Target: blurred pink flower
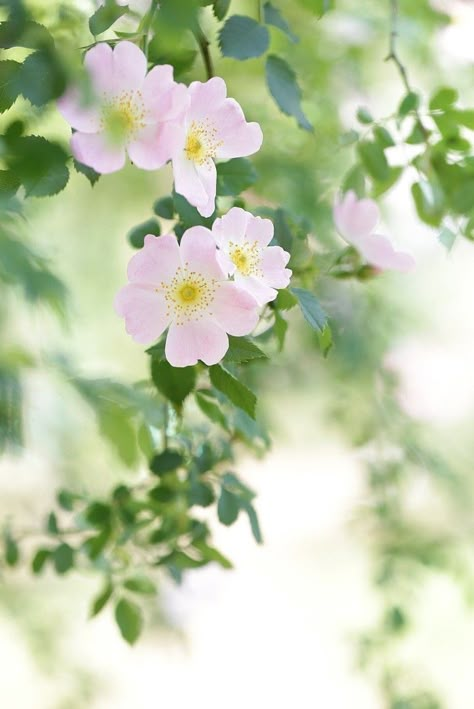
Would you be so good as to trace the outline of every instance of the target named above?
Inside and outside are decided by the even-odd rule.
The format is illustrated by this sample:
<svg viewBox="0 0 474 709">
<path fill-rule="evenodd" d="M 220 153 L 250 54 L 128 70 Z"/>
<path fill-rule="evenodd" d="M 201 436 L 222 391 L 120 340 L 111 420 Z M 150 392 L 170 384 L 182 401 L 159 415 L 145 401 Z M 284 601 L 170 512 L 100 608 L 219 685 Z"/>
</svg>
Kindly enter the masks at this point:
<svg viewBox="0 0 474 709">
<path fill-rule="evenodd" d="M 229 345 L 227 334 L 239 336 L 249 334 L 258 322 L 258 306 L 254 298 L 227 279 L 216 258 L 217 250 L 211 231 L 203 227 L 197 226 L 189 229 L 183 234 L 180 245 L 173 234 L 157 237 L 151 235 L 145 236 L 145 245 L 131 260 L 128 267 L 129 284 L 120 290 L 115 299 L 115 311 L 125 319 L 127 331 L 137 343 L 148 344 L 154 341 L 169 327 L 164 354 L 172 366 L 181 367 L 196 364 L 199 359 L 208 365 L 216 364 L 224 357 Z"/>
<path fill-rule="evenodd" d="M 268 246 L 273 236 L 274 230 L 272 222 L 268 219 L 257 217 L 238 207 L 234 207 L 226 214 L 214 222 L 212 232 L 219 248 L 217 257 L 223 269 L 229 276 L 233 276 L 235 283 L 254 297 L 260 306 L 276 298 L 278 288 L 285 288 L 290 283 L 291 271 L 285 267 L 291 255 L 278 246 Z"/>
<path fill-rule="evenodd" d="M 112 49 L 107 43 L 100 43 L 87 52 L 84 61 L 91 80 L 94 96 L 92 101 L 86 104 L 78 88 L 73 87 L 58 101 L 59 111 L 75 130 L 71 139 L 71 148 L 76 159 L 101 173 L 111 173 L 124 167 L 127 151 L 131 160 L 139 167 L 146 170 L 157 169 L 170 159 L 174 146 L 174 121 L 179 120 L 187 104 L 187 90 L 185 86 L 174 82 L 172 66 L 166 65 L 156 66 L 147 75 L 147 61 L 143 52 L 131 42 L 121 41 Z"/>
<path fill-rule="evenodd" d="M 379 209 L 374 200 L 366 198 L 359 200 L 353 191 L 349 191 L 341 198 L 337 198 L 333 211 L 334 222 L 339 233 L 345 240 L 359 251 L 367 263 L 380 270 L 396 270 L 402 272 L 407 272 L 415 269 L 415 262 L 412 256 L 408 253 L 396 251 L 388 238 L 382 235 L 374 234 L 373 231 L 379 219 Z"/>
<path fill-rule="evenodd" d="M 226 84 L 222 78 L 215 77 L 204 83 L 194 81 L 189 87 L 189 105 L 182 124 L 176 129 L 179 136 L 179 148 L 173 157 L 173 166 L 176 191 L 184 196 L 205 217 L 211 216 L 215 208 L 216 184 L 216 175 L 215 158 L 227 159 L 251 155 L 260 149 L 263 137 L 259 124 L 246 122 L 245 117 L 239 104 L 233 98 L 226 98 Z"/>
</svg>

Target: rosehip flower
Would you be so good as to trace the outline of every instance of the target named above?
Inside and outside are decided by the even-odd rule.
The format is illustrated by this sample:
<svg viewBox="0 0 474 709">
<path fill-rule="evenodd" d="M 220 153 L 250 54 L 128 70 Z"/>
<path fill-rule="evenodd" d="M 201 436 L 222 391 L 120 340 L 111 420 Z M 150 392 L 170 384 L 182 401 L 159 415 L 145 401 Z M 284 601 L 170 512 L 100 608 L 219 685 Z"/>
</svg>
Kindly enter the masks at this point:
<svg viewBox="0 0 474 709">
<path fill-rule="evenodd" d="M 197 208 L 201 215 L 207 217 L 211 215 L 215 208 L 216 184 L 216 169 L 214 161 L 217 158 L 227 159 L 251 155 L 260 149 L 263 137 L 259 123 L 247 123 L 240 106 L 233 98 L 226 98 L 226 84 L 222 78 L 215 77 L 204 83 L 198 82 L 191 83 L 188 90 L 190 102 L 181 127 L 179 141 L 179 148 L 173 158 L 175 189 Z"/>
<path fill-rule="evenodd" d="M 292 272 L 285 267 L 291 255 L 279 246 L 268 246 L 273 236 L 274 230 L 272 221 L 258 217 L 238 207 L 234 207 L 226 214 L 213 223 L 212 232 L 219 248 L 218 257 L 219 262 L 226 273 L 234 278 L 235 283 L 254 297 L 260 306 L 276 298 L 278 289 L 288 286 Z"/>
<path fill-rule="evenodd" d="M 357 249 L 367 263 L 380 270 L 394 270 L 402 272 L 407 272 L 413 270 L 416 264 L 412 256 L 404 252 L 396 251 L 388 238 L 382 235 L 372 233 L 379 219 L 379 209 L 374 200 L 365 198 L 358 200 L 356 194 L 352 191 L 348 191 L 341 200 L 337 198 L 333 211 L 334 222 L 339 233 L 346 241 Z"/>
<path fill-rule="evenodd" d="M 217 251 L 211 231 L 201 226 L 189 228 L 183 235 L 180 244 L 172 233 L 158 237 L 146 235 L 144 247 L 129 261 L 128 272 L 129 284 L 118 293 L 115 300 L 115 311 L 125 319 L 127 331 L 137 343 L 146 344 L 153 342 L 168 328 L 165 350 L 166 358 L 172 366 L 181 367 L 196 364 L 199 359 L 209 366 L 215 364 L 223 358 L 229 346 L 228 334 L 239 336 L 249 334 L 258 322 L 258 306 L 254 298 L 227 279 L 217 260 Z"/>
<path fill-rule="evenodd" d="M 59 111 L 75 130 L 71 139 L 71 148 L 76 159 L 101 173 L 111 173 L 124 167 L 127 150 L 130 159 L 139 167 L 146 170 L 157 169 L 170 159 L 173 148 L 173 121 L 178 120 L 188 102 L 186 86 L 174 82 L 172 66 L 167 65 L 156 66 L 147 74 L 147 61 L 143 52 L 131 42 L 121 41 L 113 49 L 106 43 L 98 44 L 86 53 L 84 63 L 90 76 L 94 100 L 86 105 L 78 89 L 73 87 L 58 101 Z"/>
</svg>

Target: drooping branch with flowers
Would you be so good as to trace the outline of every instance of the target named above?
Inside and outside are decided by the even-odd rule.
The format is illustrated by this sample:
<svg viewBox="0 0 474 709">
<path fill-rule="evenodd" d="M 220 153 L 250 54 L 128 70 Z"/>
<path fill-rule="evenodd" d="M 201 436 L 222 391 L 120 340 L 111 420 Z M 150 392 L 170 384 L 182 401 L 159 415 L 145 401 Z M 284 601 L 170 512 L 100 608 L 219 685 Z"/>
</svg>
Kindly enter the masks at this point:
<svg viewBox="0 0 474 709">
<path fill-rule="evenodd" d="M 246 59 L 264 57 L 268 97 L 288 117 L 288 131 L 313 130 L 302 104 L 302 91 L 287 59 L 269 51 L 271 29 L 296 42 L 280 6 L 258 3 L 258 18 L 229 13 L 230 1 L 108 0 L 97 4 L 89 20 L 79 12 L 75 39 L 89 36 L 86 48 L 76 41 L 72 55 L 21 1 L 4 1 L 0 37 L 4 50 L 32 50 L 24 60 L 6 58 L 0 62 L 0 107 L 6 117 L 2 139 L 1 201 L 3 247 L 25 275 L 22 285 L 27 299 L 47 302 L 62 314 L 66 289 L 39 254 L 26 248 L 19 235 L 30 197 L 52 197 L 66 188 L 71 167 L 93 184 L 131 163 L 136 170 L 171 170 L 173 185 L 170 195 L 150 194 L 150 218 L 129 232 L 130 246 L 138 250 L 130 258 L 123 285 L 110 305 L 110 318 L 123 318 L 125 331 L 139 345 L 146 345 L 147 378 L 136 385 L 88 377 L 77 364 L 59 356 L 50 359 L 56 371 L 95 412 L 100 432 L 128 469 L 147 468 L 139 484 L 120 481 L 102 498 L 69 486 L 58 491 L 57 504 L 42 529 L 22 531 L 13 522 L 5 526 L 4 567 L 14 567 L 25 557 L 36 575 L 48 566 L 62 575 L 76 568 L 93 569 L 104 579 L 92 606 L 94 616 L 111 602 L 123 638 L 134 644 L 143 628 L 143 613 L 135 594 L 154 595 L 162 571 L 179 581 L 187 570 L 215 562 L 228 569 L 232 564 L 213 544 L 208 512 L 228 527 L 245 514 L 256 542 L 263 542 L 252 491 L 233 470 L 241 446 L 259 455 L 269 447 L 270 438 L 256 414 L 258 379 L 252 367 L 280 357 L 290 325 L 288 312 L 298 307 L 322 356 L 327 356 L 339 334 L 338 313 L 320 304 L 327 281 L 336 289 L 346 278 L 363 283 L 393 270 L 400 282 L 416 269 L 415 259 L 376 231 L 380 215 L 377 201 L 405 175 L 412 178 L 411 191 L 418 216 L 451 243 L 460 235 L 471 239 L 474 230 L 472 145 L 461 132 L 474 126 L 474 112 L 458 106 L 454 89 L 435 90 L 427 107 L 411 87 L 395 46 L 399 4 L 387 2 L 391 58 L 400 72 L 405 93 L 396 111 L 377 121 L 365 107 L 356 114 L 361 127 L 338 136 L 338 158 L 343 152 L 344 176 L 318 197 L 331 239 L 320 239 L 320 226 L 276 200 L 260 198 L 258 176 L 250 156 L 265 159 L 266 144 L 250 95 L 229 96 L 225 79 L 216 74 L 210 51 L 216 51 L 203 30 L 203 19 L 216 28 L 221 56 L 235 61 L 244 77 Z M 38 112 L 50 106 L 72 130 L 69 145 L 36 134 L 35 115 L 29 123 L 7 118 L 16 102 L 26 101 Z M 21 400 L 19 406 L 5 406 L 3 446 L 21 448 Z M 3 366 L 8 387 L 20 391 L 22 370 L 32 366 L 27 356 L 14 367 Z M 332 3 L 318 1 L 302 11 L 321 23 Z M 392 163 L 389 150 L 399 145 L 414 149 L 405 162 Z M 271 158 L 285 170 L 285 136 L 281 136 L 282 153 Z M 318 97 L 308 96 L 308 114 Z M 311 139 L 319 140 L 317 118 Z"/>
</svg>

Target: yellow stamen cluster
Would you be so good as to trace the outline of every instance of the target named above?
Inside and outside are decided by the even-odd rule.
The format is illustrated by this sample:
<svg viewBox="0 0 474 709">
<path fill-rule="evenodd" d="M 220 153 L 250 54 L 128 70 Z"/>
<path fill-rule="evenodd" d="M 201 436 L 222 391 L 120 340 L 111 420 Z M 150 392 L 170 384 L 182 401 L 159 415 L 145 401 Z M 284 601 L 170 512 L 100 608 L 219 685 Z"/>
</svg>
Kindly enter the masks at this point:
<svg viewBox="0 0 474 709">
<path fill-rule="evenodd" d="M 229 242 L 229 257 L 241 275 L 246 276 L 262 276 L 261 266 L 261 255 L 259 246 L 257 241 L 246 241 L 240 244 L 236 244 L 233 242 Z"/>
<path fill-rule="evenodd" d="M 199 320 L 204 316 L 212 315 L 212 309 L 217 283 L 214 279 L 207 279 L 201 274 L 195 271 L 190 271 L 186 264 L 185 268 L 178 268 L 174 277 L 170 283 L 161 283 L 157 290 L 164 293 L 167 309 L 166 315 L 174 320 L 177 325 L 182 325 L 188 322 Z"/>
<path fill-rule="evenodd" d="M 123 140 L 132 138 L 139 130 L 145 127 L 146 112 L 141 91 L 137 90 L 124 92 L 118 96 L 105 101 L 102 108 L 101 128 L 106 131 L 112 142 L 122 142 Z"/>
<path fill-rule="evenodd" d="M 222 141 L 217 141 L 217 129 L 207 119 L 199 122 L 193 121 L 189 128 L 184 149 L 187 159 L 201 166 L 216 156 L 218 148 L 222 145 Z"/>
</svg>

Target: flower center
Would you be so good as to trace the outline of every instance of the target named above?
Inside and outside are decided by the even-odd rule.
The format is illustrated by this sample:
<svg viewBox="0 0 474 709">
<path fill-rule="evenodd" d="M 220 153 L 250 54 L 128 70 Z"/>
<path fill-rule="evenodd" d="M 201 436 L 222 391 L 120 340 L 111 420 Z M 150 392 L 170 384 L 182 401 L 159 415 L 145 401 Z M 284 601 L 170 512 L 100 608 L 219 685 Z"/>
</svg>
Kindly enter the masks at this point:
<svg viewBox="0 0 474 709">
<path fill-rule="evenodd" d="M 141 92 L 132 90 L 107 100 L 103 103 L 101 126 L 112 144 L 120 144 L 132 138 L 136 132 L 145 126 L 145 109 Z"/>
<path fill-rule="evenodd" d="M 207 119 L 200 122 L 192 121 L 186 138 L 184 151 L 186 155 L 187 159 L 199 165 L 203 165 L 209 160 L 216 157 L 217 151 L 222 142 L 217 140 L 217 130 Z"/>
<path fill-rule="evenodd" d="M 229 257 L 241 275 L 246 276 L 254 275 L 255 276 L 261 276 L 262 274 L 260 266 L 261 259 L 259 246 L 257 241 L 250 242 L 248 241 L 241 244 L 229 243 Z"/>
<path fill-rule="evenodd" d="M 161 283 L 157 290 L 163 292 L 167 306 L 167 315 L 175 320 L 177 325 L 200 319 L 205 315 L 212 315 L 211 309 L 214 299 L 217 283 L 214 279 L 206 278 L 200 273 L 179 267 L 170 283 Z"/>
</svg>

